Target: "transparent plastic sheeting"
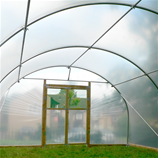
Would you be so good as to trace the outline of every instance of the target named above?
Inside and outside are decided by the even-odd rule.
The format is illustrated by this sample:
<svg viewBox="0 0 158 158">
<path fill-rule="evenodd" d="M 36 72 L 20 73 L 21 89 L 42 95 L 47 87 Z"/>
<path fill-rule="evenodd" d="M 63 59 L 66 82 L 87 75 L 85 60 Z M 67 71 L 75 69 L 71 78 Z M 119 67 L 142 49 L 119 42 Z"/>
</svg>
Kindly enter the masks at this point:
<svg viewBox="0 0 158 158">
<path fill-rule="evenodd" d="M 0 2 L 1 6 L 1 20 L 0 31 L 1 29 L 0 43 L 15 32 L 15 31 L 24 26 L 25 22 L 26 13 L 27 5 L 27 0 L 15 1 L 9 1 L 3 0 Z"/>
<path fill-rule="evenodd" d="M 41 132 L 42 110 L 42 96 L 43 91 L 42 89 L 43 85 L 43 81 L 21 81 L 21 83 L 17 84 L 16 84 L 11 88 L 2 108 L 0 112 L 0 145 L 40 145 L 41 143 Z"/>
<path fill-rule="evenodd" d="M 0 103 L 0 112 L 2 108 L 7 97 L 9 92 L 9 88 L 4 94 L 5 95 L 1 96 Z"/>
<path fill-rule="evenodd" d="M 95 49 L 91 49 L 74 64 L 74 66 L 84 68 L 93 72 L 95 72 L 103 77 L 109 81 L 113 84 L 115 84 L 138 76 L 142 74 L 141 70 L 140 70 L 135 66 L 131 63 L 124 59 L 118 56 L 113 54 L 106 51 L 97 50 Z"/>
<path fill-rule="evenodd" d="M 147 73 L 158 69 L 158 67 L 157 60 L 158 62 L 157 53 L 157 39 L 158 19 L 158 15 L 143 10 L 135 9 L 132 11 L 127 15 L 104 36 L 100 41 L 95 44 L 96 47 L 103 48 L 113 51 L 129 59 L 135 63 L 143 69 Z"/>
<path fill-rule="evenodd" d="M 124 59 L 116 55 L 110 53 L 106 51 L 97 50 L 95 49 L 91 49 L 74 64 L 74 66 L 89 70 L 98 74 L 104 77 L 112 83 L 115 84 L 120 82 L 125 81 L 134 77 L 136 77 L 144 73 L 131 63 Z M 58 50 L 50 52 L 46 54 L 41 55 L 29 61 L 24 64 L 23 65 L 21 69 L 21 77 L 26 75 L 30 73 L 30 72 L 37 71 L 37 70 L 49 67 L 61 65 L 61 63 L 63 67 L 64 65 L 67 67 L 83 53 L 85 49 L 83 48 L 68 48 L 66 49 Z M 116 66 L 117 63 L 117 68 Z M 70 76 L 71 78 L 71 73 Z"/>
<path fill-rule="evenodd" d="M 83 20 L 83 23 L 81 23 L 76 26 L 77 22 L 75 22 L 74 17 L 69 14 L 70 10 L 67 12 L 68 18 L 73 24 L 68 23 L 65 18 L 66 14 L 60 13 L 42 20 L 33 25 L 31 25 L 29 31 L 27 32 L 23 60 L 25 60 L 44 51 L 61 46 L 78 44 L 88 45 L 95 41 L 99 34 L 99 36 L 124 13 L 127 9 L 127 7 L 119 6 L 115 6 L 111 7 L 106 5 L 106 6 L 99 5 L 97 6 L 88 6 L 81 8 L 76 8 L 71 11 L 78 16 L 78 21 Z M 157 69 L 156 42 L 156 32 L 155 34 L 157 19 L 155 14 L 140 10 L 135 9 L 135 10 L 131 12 L 123 19 L 104 37 L 94 46 L 102 47 L 123 55 L 130 59 L 136 63 L 148 72 Z M 51 53 L 51 52 L 44 56 L 43 55 L 29 61 L 22 66 L 21 77 L 31 72 L 30 71 L 30 67 L 34 71 L 38 70 L 38 69 L 55 65 L 71 64 L 76 58 L 82 54 L 85 50 L 84 48 L 79 52 L 73 48 L 71 52 L 70 50 L 65 49 L 65 53 L 61 50 Z M 140 74 L 140 72 L 134 70 L 134 65 L 132 69 L 127 70 L 119 79 L 120 74 L 115 77 L 111 76 L 109 79 L 114 84 L 136 76 Z M 20 50 L 18 47 L 18 52 L 16 57 L 14 56 L 15 61 L 10 63 L 16 63 L 10 66 L 9 65 L 5 66 L 5 61 L 3 68 L 4 74 L 2 73 L 3 76 L 15 66 L 13 65 L 19 65 L 20 57 Z M 65 30 L 64 33 L 59 32 L 58 35 L 56 31 L 52 32 L 52 28 L 51 25 L 61 25 L 54 28 L 55 30 L 63 26 L 69 30 L 74 36 L 71 38 L 70 34 L 64 35 L 69 32 Z M 93 66 L 96 73 L 103 70 L 103 66 L 97 69 L 96 65 L 100 65 L 93 60 L 93 64 L 90 70 L 92 70 Z M 3 48 L 6 44 L 2 45 L 2 58 L 4 53 L 10 56 L 5 50 L 3 53 Z M 58 22 L 54 23 L 50 22 L 52 17 Z M 127 47 L 123 47 L 120 41 L 125 42 Z M 76 32 L 72 29 L 82 30 L 83 33 Z M 58 40 L 53 38 L 55 37 L 54 32 L 58 37 L 61 36 Z M 79 15 L 81 10 L 88 13 Z M 105 77 L 107 74 L 104 75 L 105 72 L 101 72 L 99 73 Z M 31 30 L 32 26 L 34 29 L 33 34 L 31 34 Z M 9 49 L 10 48 L 14 50 L 12 52 L 17 51 L 15 50 L 7 44 Z M 89 28 L 89 24 L 93 24 L 91 29 Z M 6 59 L 6 61 L 10 61 L 11 57 Z M 97 18 L 94 26 L 94 18 Z M 81 63 L 82 68 L 85 68 L 82 62 Z M 89 64 L 91 62 L 87 61 L 85 64 Z M 121 68 L 118 72 L 122 72 L 122 66 Z M 83 28 L 87 28 L 84 33 Z M 146 23 L 146 17 L 149 17 Z M 109 15 L 110 16 L 114 17 L 109 19 Z M 42 27 L 41 29 L 37 29 L 38 27 Z M 29 50 L 30 48 L 34 48 L 33 50 Z M 121 30 L 124 33 L 120 34 Z M 87 39 L 90 42 L 86 43 Z M 82 26 L 81 29 L 77 27 Z M 78 62 L 84 60 L 80 59 Z M 48 25 L 49 29 L 46 29 Z M 142 45 L 146 45 L 143 48 Z M 68 51 L 72 53 L 66 53 Z M 123 67 L 125 71 L 126 67 Z M 111 9 L 113 10 L 111 14 Z M 92 17 L 92 16 L 93 14 L 96 14 Z M 142 22 L 140 25 L 140 20 Z M 51 41 L 46 41 L 49 39 Z M 66 43 L 69 41 L 71 43 Z M 94 63 L 96 63 L 95 68 Z M 140 36 L 143 35 L 143 38 Z M 48 24 L 46 23 L 48 20 Z M 66 24 L 64 23 L 66 20 Z M 107 23 L 109 24 L 107 27 Z"/>
<path fill-rule="evenodd" d="M 7 76 L 0 84 L 0 101 L 1 99 L 11 85 L 15 83 L 17 81 L 19 69 L 18 68 L 16 69 L 12 72 L 11 71 L 10 75 Z"/>
<path fill-rule="evenodd" d="M 31 21 L 40 17 L 43 15 L 57 11 L 64 8 L 80 5 L 82 4 L 95 3 L 103 2 L 104 3 L 108 2 L 113 3 L 111 2 L 118 3 L 122 3 L 131 4 L 129 5 L 135 4 L 138 0 L 105 0 L 74 0 L 70 0 L 52 1 L 38 1 L 38 6 L 36 0 L 32 0 L 31 2 L 30 9 L 29 21 Z M 141 0 L 143 1 L 139 3 L 138 6 L 140 6 L 151 9 L 155 11 L 158 11 L 158 5 L 156 0 Z"/>
<path fill-rule="evenodd" d="M 81 0 L 75 1 L 71 0 L 51 1 L 40 0 L 40 1 L 35 0 L 31 0 L 29 13 L 28 22 L 29 23 L 34 20 L 47 14 L 66 8 L 83 4 L 92 3 L 97 3 L 101 2 L 105 3 L 108 2 L 113 3 L 111 2 L 118 3 L 126 3 L 131 5 L 136 3 L 138 1 L 136 0 L 130 0 L 130 2 L 127 0 L 92 0 L 94 1 L 86 0 Z M 21 27 L 24 26 L 25 18 L 26 15 L 27 1 L 25 0 L 21 1 L 14 1 L 10 2 L 4 1 L 1 2 L 1 12 L 3 24 L 2 27 L 2 34 L 1 39 L 3 40 L 10 35 L 16 30 Z M 158 11 L 158 5 L 157 0 L 143 0 L 137 5 L 140 6 L 151 9 L 155 11 Z M 10 25 L 10 20 L 12 20 L 12 25 Z M 38 6 L 37 4 L 38 2 Z M 15 22 L 16 20 L 16 24 Z"/>
<path fill-rule="evenodd" d="M 38 1 L 38 5 L 37 6 L 37 2 L 36 0 L 32 0 L 31 3 L 30 8 L 30 12 L 29 21 L 31 21 L 49 13 L 51 13 L 62 9 L 83 4 L 91 3 L 108 2 L 114 2 L 119 3 L 117 2 L 124 3 L 129 3 L 129 1 L 127 0 L 92 0 L 94 1 L 86 0 L 68 0 L 52 1 L 43 1 L 45 0 L 41 1 L 42 0 Z M 130 4 L 133 4 L 137 1 L 135 0 L 130 0 Z"/>
<path fill-rule="evenodd" d="M 86 143 L 86 123 L 87 119 L 86 110 L 69 110 L 69 120 L 68 135 L 68 143 Z"/>
<path fill-rule="evenodd" d="M 65 144 L 65 110 L 47 110 L 47 117 L 46 121 L 47 119 L 46 126 L 46 144 Z"/>
<path fill-rule="evenodd" d="M 143 0 L 137 5 L 140 6 L 141 6 L 152 10 L 158 12 L 158 4 L 157 0 Z"/>
<path fill-rule="evenodd" d="M 26 13 L 27 5 L 27 0 L 17 1 L 8 2 L 3 0 L 1 3 L 1 12 L 3 24 L 2 27 L 2 40 L 6 39 L 8 36 L 12 35 L 15 31 L 24 26 L 25 22 Z M 41 1 L 31 0 L 30 6 L 28 19 L 28 23 L 29 23 L 38 18 L 58 10 L 69 7 L 81 4 L 84 4 L 88 2 L 84 1 L 72 1 L 74 0 L 66 1 L 68 0 L 64 1 Z M 91 2 L 89 1 L 90 3 L 99 2 L 94 0 Z M 136 0 L 132 1 L 134 2 Z M 9 24 L 12 23 L 12 25 Z M 38 6 L 37 4 L 38 2 Z M 10 21 L 11 20 L 13 21 Z"/>
<path fill-rule="evenodd" d="M 69 76 L 69 80 L 85 81 L 89 82 L 87 81 L 92 81 L 107 82 L 104 79 L 97 75 L 93 73 L 82 69 L 76 68 L 71 67 L 71 71 L 70 76 L 69 75 L 69 71 L 70 69 L 66 68 L 68 67 L 52 67 L 54 68 L 49 68 L 41 70 L 38 71 L 27 76 L 25 77 L 28 78 L 33 78 L 46 79 L 50 79 L 50 80 L 52 79 L 67 80 Z M 47 80 L 47 82 L 53 82 L 55 81 L 51 81 Z M 79 82 L 74 82 L 74 84 L 76 84 Z M 56 82 L 61 82 L 59 81 L 58 81 Z"/>
<path fill-rule="evenodd" d="M 122 16 L 128 9 L 128 7 L 122 6 L 116 6 L 99 5 L 95 6 L 86 6 L 72 9 L 64 11 L 54 15 L 52 15 L 39 21 L 28 27 L 29 31 L 27 31 L 24 50 L 23 61 L 33 56 L 43 52 L 46 51 L 50 50 L 54 48 L 59 48 L 64 46 L 68 46 L 81 45 L 89 46 L 102 34 Z"/>
<path fill-rule="evenodd" d="M 50 52 L 39 56 L 23 64 L 22 68 L 21 69 L 21 77 L 22 77 L 30 73 L 31 72 L 39 70 L 44 68 L 48 68 L 54 66 L 68 66 L 82 54 L 83 50 L 84 52 L 85 50 L 84 48 L 80 49 L 75 48 L 71 48 L 69 49 L 63 49 L 54 51 L 50 51 Z"/>
<path fill-rule="evenodd" d="M 91 88 L 91 123 L 90 128 L 91 126 L 90 137 L 90 143 L 93 144 L 126 144 L 127 142 L 127 109 L 125 104 L 123 100 L 117 91 L 108 84 L 96 83 L 92 83 Z"/>
<path fill-rule="evenodd" d="M 157 72 L 150 74 L 149 75 L 156 84 L 158 87 L 158 70 Z"/>
<path fill-rule="evenodd" d="M 147 77 L 141 77 L 141 78 L 116 86 L 121 93 L 125 98 L 136 110 L 149 124 L 155 131 L 157 134 L 158 132 L 158 125 L 157 127 L 158 121 L 158 106 L 157 102 L 158 98 L 158 92 L 156 88 L 152 83 Z"/>
<path fill-rule="evenodd" d="M 55 68 L 50 68 L 38 71 L 27 76 L 25 77 L 28 78 L 32 78 L 47 79 L 57 79 L 66 80 L 68 79 L 69 69 L 66 67 L 53 67 Z"/>
<path fill-rule="evenodd" d="M 146 124 L 138 115 L 128 103 L 129 111 L 129 115 L 130 113 L 129 118 L 130 122 L 129 123 L 130 127 L 128 128 L 130 128 L 129 133 L 129 143 L 137 144 L 139 145 L 148 146 L 156 148 L 158 148 L 158 138 L 153 132 Z"/>
<path fill-rule="evenodd" d="M 106 82 L 104 79 L 97 75 L 93 73 L 82 69 L 76 68 L 71 68 L 70 80 L 76 80 L 91 81 Z"/>
<path fill-rule="evenodd" d="M 23 34 L 22 32 L 18 34 L 12 38 L 6 43 L 1 47 L 1 54 L 0 59 L 1 63 L 0 76 L 0 82 L 5 76 L 6 75 L 17 66 L 20 64 L 21 49 L 22 45 Z"/>
</svg>

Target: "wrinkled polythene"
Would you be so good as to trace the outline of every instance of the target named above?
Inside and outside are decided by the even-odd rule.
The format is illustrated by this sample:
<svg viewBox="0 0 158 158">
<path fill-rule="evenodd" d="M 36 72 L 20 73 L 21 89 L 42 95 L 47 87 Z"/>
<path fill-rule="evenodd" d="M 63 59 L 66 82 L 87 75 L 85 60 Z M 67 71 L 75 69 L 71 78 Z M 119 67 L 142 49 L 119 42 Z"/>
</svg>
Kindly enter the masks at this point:
<svg viewBox="0 0 158 158">
<path fill-rule="evenodd" d="M 158 147 L 158 119 L 157 115 L 158 111 L 157 101 L 158 97 L 158 51 L 157 47 L 158 19 L 158 2 L 155 0 L 142 0 L 125 16 L 117 23 L 116 23 L 138 0 L 103 0 L 79 0 L 43 1 L 31 0 L 29 9 L 27 0 L 17 1 L 4 1 L 1 1 L 1 18 L 2 24 L 0 25 L 1 33 L 1 53 L 0 58 L 1 62 L 0 77 L 0 118 L 1 123 L 0 133 L 1 145 L 24 145 L 41 144 L 41 118 L 43 79 L 48 79 L 47 83 L 57 84 L 88 85 L 88 81 L 93 81 L 91 95 L 91 119 L 90 144 L 121 144 L 130 143 L 154 147 Z M 84 136 L 85 128 L 85 124 L 81 126 L 80 122 L 77 122 L 78 127 L 70 127 L 69 131 L 70 142 L 85 142 Z M 55 122 L 59 129 L 65 129 L 64 125 L 59 126 L 58 123 L 63 121 L 65 117 L 61 109 L 48 114 L 52 122 L 51 118 L 62 118 L 59 122 Z M 52 135 L 53 131 L 47 139 L 47 143 L 64 143 L 65 135 L 62 133 L 58 133 L 58 140 Z M 79 140 L 75 140 L 74 134 L 77 129 L 83 133 Z M 78 119 L 83 119 L 85 114 L 73 114 Z M 23 77 L 40 79 L 41 83 L 37 85 L 38 80 L 22 79 Z M 32 88 L 26 90 L 23 86 L 28 87 L 28 82 Z M 37 109 L 41 111 L 39 113 L 31 111 Z M 99 39 L 104 32 L 107 32 L 103 37 Z M 48 130 L 52 128 L 49 122 Z M 31 139 L 35 134 L 37 139 Z M 28 10 L 28 18 L 25 17 Z M 25 27 L 26 20 L 27 22 L 26 29 Z M 33 125 L 29 126 L 28 122 Z M 95 86 L 93 82 L 97 82 Z"/>
</svg>

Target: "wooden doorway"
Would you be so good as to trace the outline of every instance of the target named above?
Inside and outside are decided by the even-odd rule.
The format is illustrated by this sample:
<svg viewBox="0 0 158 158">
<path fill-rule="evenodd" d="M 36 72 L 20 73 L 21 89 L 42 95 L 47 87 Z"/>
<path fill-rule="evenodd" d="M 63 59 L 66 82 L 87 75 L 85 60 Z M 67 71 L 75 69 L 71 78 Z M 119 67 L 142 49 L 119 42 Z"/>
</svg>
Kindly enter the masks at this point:
<svg viewBox="0 0 158 158">
<path fill-rule="evenodd" d="M 46 81 L 44 81 L 43 92 L 43 98 L 42 119 L 42 146 L 52 144 L 87 144 L 89 147 L 90 141 L 90 93 L 91 85 L 89 82 L 88 86 L 65 85 L 58 85 L 46 84 Z"/>
</svg>

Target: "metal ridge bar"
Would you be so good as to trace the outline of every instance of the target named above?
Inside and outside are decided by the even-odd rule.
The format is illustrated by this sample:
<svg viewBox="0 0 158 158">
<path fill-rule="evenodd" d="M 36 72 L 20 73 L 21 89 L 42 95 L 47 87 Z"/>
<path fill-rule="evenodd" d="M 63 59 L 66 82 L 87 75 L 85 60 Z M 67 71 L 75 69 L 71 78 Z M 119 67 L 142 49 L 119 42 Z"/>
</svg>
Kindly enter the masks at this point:
<svg viewBox="0 0 158 158">
<path fill-rule="evenodd" d="M 83 51 L 83 54 L 78 57 L 69 67 L 70 67 L 75 63 L 84 55 L 89 51 L 87 50 L 90 50 L 104 35 L 105 37 L 105 33 L 106 34 L 120 21 L 135 7 L 141 0 L 138 1 L 138 2 L 133 5 L 132 6 L 127 12 L 116 21 L 113 25 L 100 36 L 92 45 L 88 48 L 87 49 L 84 53 Z"/>
<path fill-rule="evenodd" d="M 145 71 L 132 61 L 129 59 L 121 55 L 109 50 L 96 47 L 92 47 L 91 49 L 95 49 L 105 51 L 116 55 L 128 61 L 134 65 L 139 69 L 145 74 L 146 74 L 146 75 L 151 81 L 155 86 L 158 90 L 158 86 L 156 84 Z M 51 53 L 49 52 L 62 49 L 71 48 L 88 48 L 88 46 L 64 46 L 66 47 L 62 47 L 51 49 L 36 55 L 26 60 L 21 64 L 23 64 L 34 58 L 44 54 L 47 53 Z M 0 83 L 13 71 L 17 68 L 19 67 L 19 65 L 17 66 L 12 70 L 5 76 L 4 76 L 0 82 Z M 53 67 L 58 67 L 62 66 L 63 68 L 63 65 L 58 65 L 60 66 L 55 66 Z M 68 65 L 67 67 L 69 67 Z M 65 68 L 65 65 L 64 66 Z"/>
<path fill-rule="evenodd" d="M 152 71 L 148 73 L 146 73 L 142 75 L 136 77 L 122 82 L 112 85 L 112 87 L 115 86 L 128 82 L 139 78 L 144 76 L 148 76 L 147 75 L 158 71 L 158 70 L 154 70 L 156 71 Z"/>
<path fill-rule="evenodd" d="M 149 124 L 141 115 L 132 105 L 128 102 L 122 94 L 120 94 L 130 106 L 137 114 L 147 125 L 155 134 L 157 137 L 158 135 L 157 133 Z"/>
<path fill-rule="evenodd" d="M 71 9 L 79 7 L 94 5 L 117 5 L 126 6 L 130 7 L 131 5 L 132 4 L 123 3 L 107 2 L 100 2 L 96 3 L 89 3 L 77 5 L 66 8 L 56 11 L 53 12 L 43 16 L 31 22 L 27 25 L 27 27 L 47 17 L 60 12 Z M 2 41 L 2 44 L 1 42 L 0 47 L 4 44 L 10 39 L 18 33 L 24 29 L 25 28 L 22 28 L 18 30 L 9 36 L 9 37 Z M 144 7 L 139 6 L 135 6 L 135 8 L 141 9 L 155 14 L 158 14 L 158 12 L 155 11 Z"/>
<path fill-rule="evenodd" d="M 23 79 L 27 79 L 36 80 L 47 80 L 60 81 L 64 81 L 77 82 L 86 82 L 99 83 L 107 83 L 109 82 L 96 81 L 88 81 L 84 80 L 86 81 L 82 80 L 69 80 L 57 79 L 53 79 L 39 78 L 28 78 L 24 77 Z"/>
<path fill-rule="evenodd" d="M 21 52 L 20 63 L 19 68 L 18 81 L 19 82 L 20 75 L 22 62 L 23 53 L 25 41 L 26 34 L 27 28 L 28 17 L 29 13 L 30 3 L 31 0 L 28 0 L 27 8 L 26 15 L 25 24 L 23 38 L 22 47 Z"/>
</svg>

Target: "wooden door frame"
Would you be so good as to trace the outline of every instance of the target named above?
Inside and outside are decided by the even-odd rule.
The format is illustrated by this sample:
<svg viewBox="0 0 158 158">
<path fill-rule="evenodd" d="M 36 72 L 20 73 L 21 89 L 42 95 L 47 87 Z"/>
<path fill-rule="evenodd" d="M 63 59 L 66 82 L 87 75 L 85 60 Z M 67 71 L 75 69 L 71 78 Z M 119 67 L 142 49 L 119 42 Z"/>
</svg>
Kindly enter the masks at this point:
<svg viewBox="0 0 158 158">
<path fill-rule="evenodd" d="M 86 110 L 87 115 L 86 124 L 86 142 L 87 146 L 90 146 L 90 109 L 91 101 L 90 103 L 91 94 L 90 96 L 91 90 L 91 84 L 92 83 L 88 82 L 88 86 L 69 85 L 60 85 L 46 84 L 46 80 L 44 80 L 43 91 L 43 97 L 42 114 L 42 132 L 41 145 L 44 146 L 46 145 L 46 110 L 65 110 L 65 144 L 68 144 L 68 128 L 69 114 L 69 110 Z M 47 88 L 58 89 L 66 89 L 66 108 L 47 108 Z M 69 108 L 69 89 L 78 89 L 87 90 L 87 108 Z M 82 143 L 70 143 L 73 144 L 84 144 Z M 55 145 L 54 143 L 53 145 Z"/>
</svg>

